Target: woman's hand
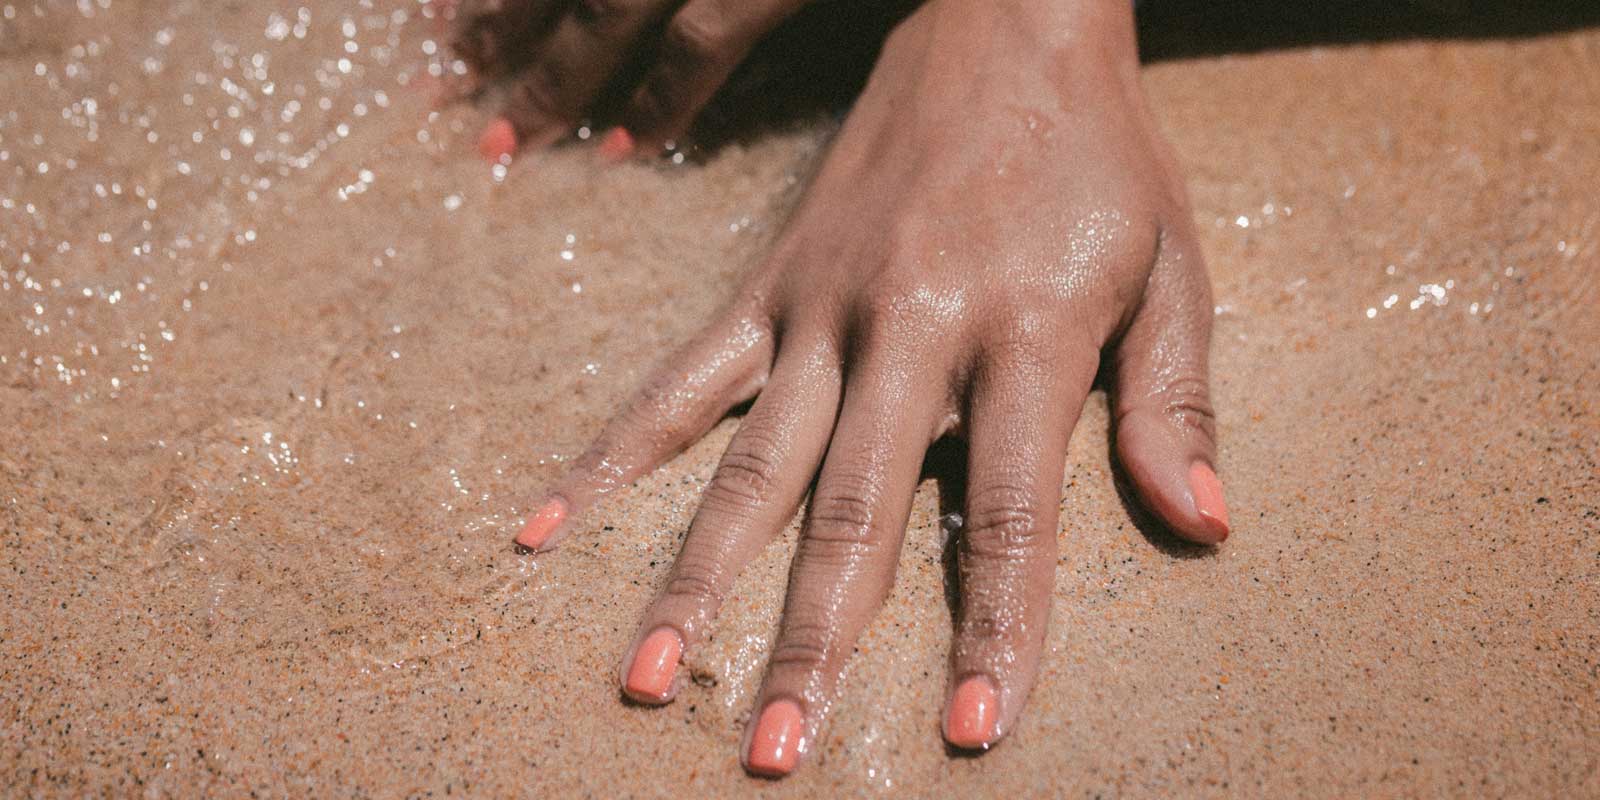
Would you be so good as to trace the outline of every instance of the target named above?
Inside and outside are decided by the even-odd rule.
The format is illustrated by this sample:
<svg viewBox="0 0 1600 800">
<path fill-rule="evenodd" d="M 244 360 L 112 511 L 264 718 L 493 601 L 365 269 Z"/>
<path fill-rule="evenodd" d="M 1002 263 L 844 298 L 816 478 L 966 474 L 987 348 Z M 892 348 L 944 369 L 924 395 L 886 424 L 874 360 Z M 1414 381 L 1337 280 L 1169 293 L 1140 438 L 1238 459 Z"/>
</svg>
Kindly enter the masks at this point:
<svg viewBox="0 0 1600 800">
<path fill-rule="evenodd" d="M 604 154 L 617 159 L 637 149 L 657 153 L 665 143 L 683 138 L 700 111 L 757 42 L 809 0 L 465 0 L 456 12 L 455 50 L 484 80 L 508 79 L 511 88 L 500 116 L 484 131 L 479 149 L 492 160 L 521 148 L 539 149 L 565 137 L 607 92 L 625 91 L 627 98 L 619 116 L 621 124 L 601 143 Z"/>
<path fill-rule="evenodd" d="M 623 690 L 642 703 L 670 702 L 680 656 L 703 641 L 739 570 L 783 529 L 816 479 L 792 571 L 786 606 L 744 746 L 746 768 L 763 775 L 787 774 L 817 736 L 853 644 L 889 592 L 924 451 L 937 437 L 956 432 L 968 442 L 970 472 L 959 549 L 960 608 L 951 660 L 944 737 L 957 747 L 986 748 L 1014 726 L 1036 672 L 1051 603 L 1065 448 L 1104 354 L 1110 355 L 1117 456 L 1146 505 L 1178 534 L 1197 543 L 1220 543 L 1229 529 L 1214 466 L 1213 425 L 1206 384 L 1211 295 L 1178 175 L 1141 95 L 1129 3 L 1045 0 L 933 0 L 895 30 L 863 94 L 785 232 L 726 312 L 667 364 L 551 492 L 517 539 L 541 551 L 556 544 L 599 495 L 626 486 L 701 436 L 734 405 L 755 398 L 706 491 L 670 577 L 643 619 L 622 671 Z"/>
</svg>

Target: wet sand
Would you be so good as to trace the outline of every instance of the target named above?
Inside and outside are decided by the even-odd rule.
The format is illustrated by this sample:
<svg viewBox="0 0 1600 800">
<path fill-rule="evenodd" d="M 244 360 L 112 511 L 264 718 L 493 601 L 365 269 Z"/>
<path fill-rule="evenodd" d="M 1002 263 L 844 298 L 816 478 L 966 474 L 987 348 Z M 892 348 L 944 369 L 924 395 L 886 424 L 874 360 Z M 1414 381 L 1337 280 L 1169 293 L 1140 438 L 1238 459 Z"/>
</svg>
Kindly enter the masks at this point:
<svg viewBox="0 0 1600 800">
<path fill-rule="evenodd" d="M 951 757 L 937 736 L 950 626 L 935 481 L 920 490 L 894 594 L 861 643 L 826 740 L 801 772 L 779 784 L 745 777 L 734 752 L 777 616 L 794 530 L 743 575 L 713 643 L 688 658 L 695 681 L 666 709 L 621 702 L 615 664 L 672 555 L 733 422 L 593 514 L 564 551 L 538 558 L 512 552 L 507 527 L 665 351 L 694 331 L 781 224 L 828 133 L 825 122 L 728 148 L 703 165 L 598 168 L 586 143 L 518 162 L 498 177 L 473 154 L 482 113 L 456 108 L 427 119 L 428 27 L 411 2 L 221 4 L 187 0 L 0 0 L 0 726 L 0 787 L 20 794 L 638 796 L 965 794 L 996 795 L 1600 796 L 1600 197 L 1600 30 L 1484 41 L 1404 40 L 1163 61 L 1146 69 L 1154 104 L 1187 169 L 1217 292 L 1214 382 L 1234 536 L 1216 553 L 1179 545 L 1124 506 L 1108 458 L 1104 396 L 1094 394 L 1071 445 L 1051 634 L 1038 686 L 1015 735 L 982 758 Z"/>
</svg>

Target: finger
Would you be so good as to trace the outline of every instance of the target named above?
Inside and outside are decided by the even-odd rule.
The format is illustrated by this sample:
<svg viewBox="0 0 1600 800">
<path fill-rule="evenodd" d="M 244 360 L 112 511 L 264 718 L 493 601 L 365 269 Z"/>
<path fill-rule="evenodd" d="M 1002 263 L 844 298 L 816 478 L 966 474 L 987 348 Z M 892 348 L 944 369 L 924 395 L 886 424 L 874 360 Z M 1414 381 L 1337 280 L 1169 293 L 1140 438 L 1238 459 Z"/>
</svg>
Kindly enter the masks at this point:
<svg viewBox="0 0 1600 800">
<path fill-rule="evenodd" d="M 1051 605 L 1061 487 L 1068 441 L 1090 387 L 1098 360 L 1092 347 L 1048 358 L 1026 353 L 1008 353 L 983 362 L 974 378 L 968 415 L 969 467 L 964 523 L 957 551 L 960 603 L 951 655 L 951 688 L 942 727 L 947 742 L 961 748 L 987 748 L 1012 729 L 1035 677 Z"/>
<path fill-rule="evenodd" d="M 671 0 L 580 0 L 569 13 L 561 18 L 539 48 L 538 56 L 516 79 L 502 113 L 502 121 L 493 122 L 484 136 L 500 136 L 507 124 L 519 149 L 537 149 L 554 143 L 569 131 L 624 64 L 629 51 L 642 33 L 671 9 Z"/>
<path fill-rule="evenodd" d="M 804 0 L 691 0 L 674 15 L 666 27 L 656 59 L 633 94 L 621 117 L 625 127 L 633 136 L 641 153 L 657 153 L 670 141 L 682 139 L 701 110 L 760 39 L 804 5 Z"/>
<path fill-rule="evenodd" d="M 909 370 L 867 367 L 846 385 L 843 404 L 794 559 L 783 617 L 756 706 L 759 711 L 747 728 L 743 754 L 746 768 L 757 775 L 778 776 L 791 772 L 816 736 L 854 643 L 890 589 L 922 458 L 932 435 L 936 410 L 929 392 L 917 392 Z"/>
<path fill-rule="evenodd" d="M 838 359 L 831 347 L 818 340 L 818 344 L 800 344 L 780 355 L 771 376 L 727 448 L 703 499 L 665 586 L 643 616 L 635 646 L 624 660 L 623 689 L 635 701 L 665 703 L 674 696 L 678 656 L 704 639 L 724 597 L 743 567 L 788 524 L 815 474 L 835 420 L 841 381 Z"/>
<path fill-rule="evenodd" d="M 481 77 L 494 78 L 525 65 L 535 51 L 531 45 L 542 33 L 547 32 L 556 12 L 564 6 L 563 0 L 447 0 L 445 7 L 454 9 L 440 14 L 440 20 L 454 19 L 451 49 Z"/>
<path fill-rule="evenodd" d="M 730 314 L 701 333 L 670 360 L 605 428 L 594 444 L 552 488 L 527 519 L 515 542 L 534 551 L 554 547 L 567 533 L 572 519 L 601 495 L 634 482 L 702 436 L 734 406 L 753 397 L 766 377 L 772 350 L 771 334 L 764 317 L 754 313 Z"/>
<path fill-rule="evenodd" d="M 1215 468 L 1215 427 L 1208 385 L 1208 352 L 1213 312 L 1210 286 L 1197 244 L 1190 233 L 1167 231 L 1162 234 L 1157 257 L 1141 307 L 1117 348 L 1115 380 L 1116 447 L 1119 459 L 1145 505 L 1179 535 L 1196 543 L 1215 544 L 1226 539 L 1230 531 L 1228 514 Z"/>
</svg>

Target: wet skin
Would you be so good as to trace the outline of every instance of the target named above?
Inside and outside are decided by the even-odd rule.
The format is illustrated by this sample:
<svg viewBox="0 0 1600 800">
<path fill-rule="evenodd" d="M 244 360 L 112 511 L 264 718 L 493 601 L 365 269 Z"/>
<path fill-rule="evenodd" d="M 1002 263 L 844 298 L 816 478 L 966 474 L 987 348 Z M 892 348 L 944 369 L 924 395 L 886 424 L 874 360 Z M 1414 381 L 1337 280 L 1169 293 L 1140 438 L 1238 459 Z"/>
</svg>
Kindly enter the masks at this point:
<svg viewBox="0 0 1600 800">
<path fill-rule="evenodd" d="M 931 0 L 894 30 L 864 91 L 785 231 L 721 316 L 668 361 L 531 513 L 516 541 L 539 551 L 556 546 L 598 498 L 633 482 L 703 435 L 734 406 L 754 399 L 708 487 L 666 584 L 645 614 L 619 675 L 625 692 L 642 703 L 669 703 L 681 682 L 679 659 L 704 641 L 740 569 L 781 532 L 811 490 L 782 620 L 740 754 L 750 772 L 786 775 L 817 741 L 853 645 L 890 590 L 924 452 L 940 436 L 956 435 L 967 443 L 969 472 L 958 551 L 961 602 L 950 660 L 944 738 L 958 747 L 987 748 L 1016 726 L 1037 669 L 1050 607 L 1067 442 L 1104 357 L 1112 396 L 1117 458 L 1147 508 L 1184 539 L 1214 545 L 1228 536 L 1227 514 L 1216 475 L 1206 367 L 1213 303 L 1180 177 L 1141 92 L 1130 4 L 1097 0 Z M 772 4 L 707 4 L 740 15 Z M 680 113 L 692 116 L 702 95 L 690 92 Z M 742 38 L 723 58 L 736 60 L 748 45 Z M 519 136 L 525 146 L 553 136 Z"/>
<path fill-rule="evenodd" d="M 453 47 L 480 80 L 504 80 L 510 89 L 500 117 L 485 130 L 480 147 L 488 158 L 523 148 L 540 148 L 565 137 L 592 105 L 614 85 L 619 73 L 638 72 L 618 116 L 621 122 L 602 148 L 612 157 L 628 156 L 636 147 L 650 153 L 685 136 L 697 115 L 757 42 L 811 0 L 440 0 L 457 21 Z M 645 64 L 634 62 L 641 52 L 649 54 Z"/>
</svg>

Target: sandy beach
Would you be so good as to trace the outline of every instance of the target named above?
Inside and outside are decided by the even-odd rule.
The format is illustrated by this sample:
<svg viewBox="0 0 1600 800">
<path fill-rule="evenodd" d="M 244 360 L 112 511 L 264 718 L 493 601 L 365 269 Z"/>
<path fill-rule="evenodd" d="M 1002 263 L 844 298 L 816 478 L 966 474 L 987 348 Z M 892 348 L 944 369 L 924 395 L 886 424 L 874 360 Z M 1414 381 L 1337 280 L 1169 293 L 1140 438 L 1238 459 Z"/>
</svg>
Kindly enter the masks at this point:
<svg viewBox="0 0 1600 800">
<path fill-rule="evenodd" d="M 1600 88 L 1600 28 L 1464 37 L 1417 36 L 1174 54 L 1145 67 L 1150 99 L 1186 170 L 1217 297 L 1212 379 L 1234 536 L 1216 551 L 1180 544 L 1127 503 L 1109 459 L 1105 395 L 1092 394 L 1070 448 L 1048 651 L 1020 727 L 981 758 L 953 755 L 938 737 L 951 623 L 937 481 L 921 485 L 892 597 L 863 639 L 819 750 L 787 781 L 748 778 L 735 753 L 781 605 L 795 528 L 745 572 L 710 644 L 687 657 L 693 681 L 664 709 L 622 701 L 616 669 L 737 420 L 592 513 L 560 552 L 534 557 L 511 548 L 512 525 L 660 358 L 699 327 L 781 227 L 834 127 L 828 119 L 744 139 L 687 164 L 601 166 L 584 140 L 493 170 L 475 154 L 483 110 L 429 105 L 453 61 L 416 1 L 0 0 L 0 794 L 11 796 L 532 796 L 1600 796 Z"/>
</svg>

